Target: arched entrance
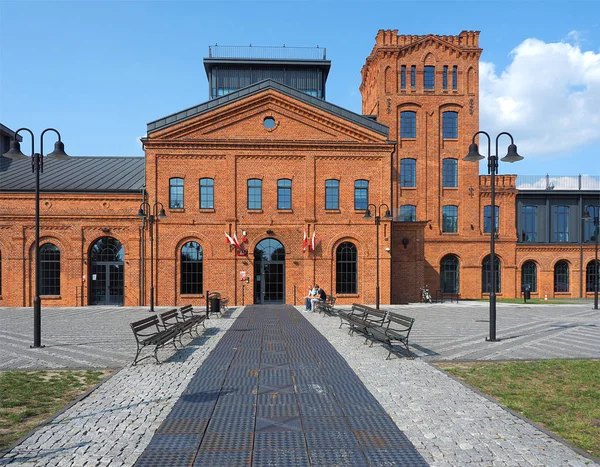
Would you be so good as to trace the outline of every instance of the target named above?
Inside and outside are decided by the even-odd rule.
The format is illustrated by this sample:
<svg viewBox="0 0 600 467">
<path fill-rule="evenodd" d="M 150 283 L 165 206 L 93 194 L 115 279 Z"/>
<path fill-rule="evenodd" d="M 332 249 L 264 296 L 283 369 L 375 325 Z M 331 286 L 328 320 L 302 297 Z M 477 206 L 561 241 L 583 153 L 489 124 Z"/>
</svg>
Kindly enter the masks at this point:
<svg viewBox="0 0 600 467">
<path fill-rule="evenodd" d="M 259 242 L 254 251 L 254 303 L 261 304 L 280 304 L 285 302 L 285 247 L 278 241 L 270 237 Z"/>
<path fill-rule="evenodd" d="M 90 269 L 89 274 L 89 305 L 105 305 L 122 306 L 124 303 L 124 248 L 118 240 L 112 237 L 102 237 L 95 242 L 90 249 L 89 258 Z"/>
</svg>

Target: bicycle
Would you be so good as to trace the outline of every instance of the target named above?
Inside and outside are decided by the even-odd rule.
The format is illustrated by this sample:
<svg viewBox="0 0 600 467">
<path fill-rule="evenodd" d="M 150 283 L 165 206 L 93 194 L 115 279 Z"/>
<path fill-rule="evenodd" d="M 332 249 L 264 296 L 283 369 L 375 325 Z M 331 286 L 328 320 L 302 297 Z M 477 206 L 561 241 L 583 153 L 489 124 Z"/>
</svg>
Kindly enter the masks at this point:
<svg viewBox="0 0 600 467">
<path fill-rule="evenodd" d="M 421 292 L 421 301 L 427 303 L 432 303 L 432 298 L 428 288 L 428 285 L 424 285 L 426 286 L 420 288 Z"/>
</svg>

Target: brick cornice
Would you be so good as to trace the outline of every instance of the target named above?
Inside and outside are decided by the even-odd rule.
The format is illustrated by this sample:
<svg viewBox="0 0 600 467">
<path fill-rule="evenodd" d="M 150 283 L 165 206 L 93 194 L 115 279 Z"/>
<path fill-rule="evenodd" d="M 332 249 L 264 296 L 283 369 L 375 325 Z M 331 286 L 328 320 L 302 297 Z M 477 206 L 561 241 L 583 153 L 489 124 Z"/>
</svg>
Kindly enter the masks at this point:
<svg viewBox="0 0 600 467">
<path fill-rule="evenodd" d="M 155 140 L 146 144 L 146 148 L 155 150 L 162 149 L 209 150 L 247 150 L 251 151 L 268 150 L 274 151 L 283 150 L 300 150 L 313 152 L 321 150 L 344 152 L 351 150 L 363 152 L 367 151 L 379 151 L 389 154 L 395 147 L 390 143 L 374 143 L 334 141 L 330 142 L 316 141 L 250 141 L 246 139 L 237 141 L 229 140 L 216 140 Z M 190 157 L 198 157 L 198 155 L 190 155 Z"/>
</svg>

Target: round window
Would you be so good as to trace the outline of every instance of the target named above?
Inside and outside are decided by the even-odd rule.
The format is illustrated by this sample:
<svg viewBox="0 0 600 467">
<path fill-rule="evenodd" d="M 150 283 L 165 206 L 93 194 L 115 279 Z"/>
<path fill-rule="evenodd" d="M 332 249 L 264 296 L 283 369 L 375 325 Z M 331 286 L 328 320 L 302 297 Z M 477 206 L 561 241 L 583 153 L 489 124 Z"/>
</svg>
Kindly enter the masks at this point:
<svg viewBox="0 0 600 467">
<path fill-rule="evenodd" d="M 276 124 L 275 119 L 272 117 L 266 117 L 263 122 L 265 128 L 271 130 L 269 129 L 274 129 Z"/>
</svg>

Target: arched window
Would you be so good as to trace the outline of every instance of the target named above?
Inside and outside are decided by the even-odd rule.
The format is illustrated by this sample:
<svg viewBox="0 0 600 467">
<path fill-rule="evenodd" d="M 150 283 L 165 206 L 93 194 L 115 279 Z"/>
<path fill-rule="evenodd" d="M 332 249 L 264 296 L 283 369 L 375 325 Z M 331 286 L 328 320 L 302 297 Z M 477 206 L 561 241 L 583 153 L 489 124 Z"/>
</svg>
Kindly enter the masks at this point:
<svg viewBox="0 0 600 467">
<path fill-rule="evenodd" d="M 355 183 L 354 198 L 355 210 L 366 210 L 368 205 L 368 192 L 369 182 L 366 180 L 356 180 Z"/>
<path fill-rule="evenodd" d="M 531 292 L 537 292 L 537 267 L 534 261 L 528 261 L 523 264 L 522 269 L 522 287 L 529 286 Z"/>
<path fill-rule="evenodd" d="M 451 205 L 447 205 L 442 207 L 442 232 L 447 232 L 454 233 L 458 231 L 458 206 Z"/>
<path fill-rule="evenodd" d="M 356 294 L 358 290 L 357 248 L 352 242 L 343 242 L 338 247 L 336 251 L 336 294 Z"/>
<path fill-rule="evenodd" d="M 201 178 L 199 184 L 200 182 L 200 209 L 214 209 L 214 179 L 210 178 Z"/>
<path fill-rule="evenodd" d="M 443 293 L 459 293 L 459 263 L 458 258 L 454 255 L 450 254 L 443 257 L 440 263 L 440 288 Z"/>
<path fill-rule="evenodd" d="M 182 295 L 187 294 L 203 294 L 203 251 L 201 246 L 197 242 L 191 241 L 184 244 L 181 250 L 180 262 L 181 262 L 180 292 Z"/>
<path fill-rule="evenodd" d="M 184 208 L 184 180 L 181 178 L 170 178 L 169 204 L 170 209 L 177 209 Z"/>
<path fill-rule="evenodd" d="M 279 179 L 277 183 L 277 205 L 278 209 L 283 210 L 292 210 L 292 181 L 289 179 Z"/>
<path fill-rule="evenodd" d="M 400 212 L 399 221 L 402 222 L 415 222 L 416 220 L 416 206 L 412 205 L 404 205 L 400 207 Z"/>
<path fill-rule="evenodd" d="M 40 295 L 51 295 L 56 296 L 60 295 L 60 251 L 58 247 L 50 243 L 46 243 L 40 247 L 40 278 L 41 280 Z"/>
<path fill-rule="evenodd" d="M 412 188 L 416 187 L 416 159 L 405 158 L 400 160 L 400 186 L 404 188 Z"/>
<path fill-rule="evenodd" d="M 325 210 L 335 210 L 339 209 L 339 180 L 332 179 L 326 180 L 325 187 Z"/>
<path fill-rule="evenodd" d="M 492 277 L 491 272 L 490 257 L 489 255 L 483 260 L 482 267 L 482 293 L 491 293 L 491 281 Z M 501 264 L 500 260 L 496 255 L 494 263 L 494 267 L 496 276 L 496 293 L 501 293 Z"/>
<path fill-rule="evenodd" d="M 442 135 L 444 139 L 458 139 L 458 112 L 454 111 L 447 111 L 442 113 Z"/>
<path fill-rule="evenodd" d="M 416 138 L 416 112 L 412 111 L 403 111 L 400 115 L 400 134 L 401 138 Z"/>
<path fill-rule="evenodd" d="M 597 283 L 598 290 L 600 290 L 600 276 L 598 273 L 600 266 L 600 261 L 591 260 L 588 264 L 586 268 L 586 292 L 595 292 L 595 284 Z"/>
<path fill-rule="evenodd" d="M 458 186 L 458 163 L 457 159 L 448 158 L 443 160 L 442 177 L 442 183 L 443 187 L 450 188 L 454 188 Z"/>
<path fill-rule="evenodd" d="M 563 260 L 557 262 L 554 269 L 554 292 L 569 292 L 569 266 L 567 262 Z"/>
<path fill-rule="evenodd" d="M 258 179 L 248 179 L 248 210 L 258 210 L 262 209 L 262 180 Z"/>
</svg>

